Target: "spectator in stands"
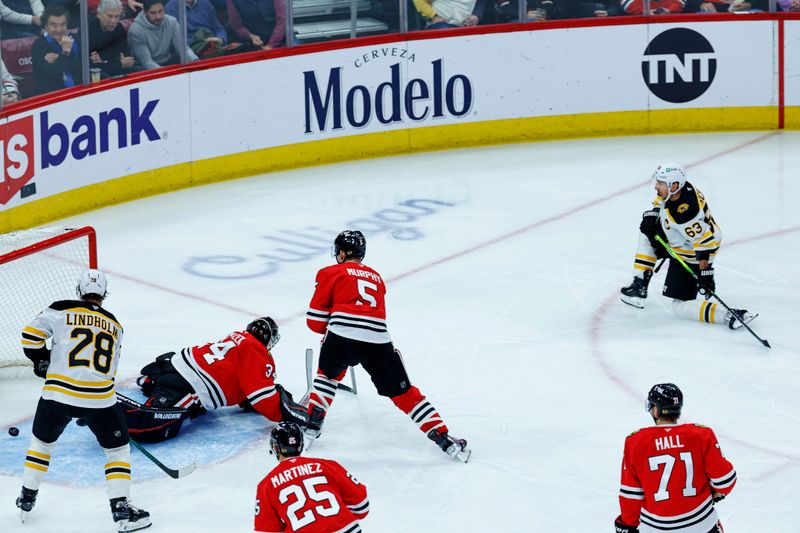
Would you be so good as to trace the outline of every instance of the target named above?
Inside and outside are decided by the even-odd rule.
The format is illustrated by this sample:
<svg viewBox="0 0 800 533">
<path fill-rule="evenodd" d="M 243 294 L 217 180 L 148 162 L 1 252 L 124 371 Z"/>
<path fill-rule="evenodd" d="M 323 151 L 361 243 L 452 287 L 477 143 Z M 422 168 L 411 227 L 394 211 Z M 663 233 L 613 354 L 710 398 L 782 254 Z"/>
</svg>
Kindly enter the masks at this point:
<svg viewBox="0 0 800 533">
<path fill-rule="evenodd" d="M 88 24 L 90 61 L 91 68 L 100 68 L 102 78 L 123 75 L 145 69 L 135 66 L 135 61 L 129 48 L 125 29 L 120 22 L 123 6 L 120 0 L 100 0 L 96 17 L 90 17 Z"/>
<path fill-rule="evenodd" d="M 603 17 L 624 15 L 618 0 L 527 0 L 527 20 L 531 22 L 558 19 L 565 19 Z M 517 21 L 519 11 L 518 0 L 495 0 L 495 10 L 498 15 L 499 22 L 506 22 Z"/>
<path fill-rule="evenodd" d="M 3 39 L 8 39 L 35 36 L 39 35 L 41 23 L 41 18 L 44 8 L 40 0 L 4 0 L 0 2 L 0 33 Z"/>
<path fill-rule="evenodd" d="M 659 15 L 679 13 L 684 10 L 685 4 L 685 0 L 650 0 L 650 15 Z M 642 15 L 644 7 L 644 0 L 621 0 L 622 7 L 626 14 L 633 15 Z"/>
<path fill-rule="evenodd" d="M 263 49 L 271 49 L 285 45 L 286 5 L 285 0 L 228 0 L 228 9 L 229 23 L 231 28 L 242 42 L 249 43 Z"/>
<path fill-rule="evenodd" d="M 17 83 L 14 78 L 7 69 L 4 62 L 0 61 L 0 76 L 2 79 L 2 105 L 4 107 L 21 99 Z"/>
<path fill-rule="evenodd" d="M 188 44 L 199 57 L 208 57 L 219 54 L 223 45 L 227 42 L 227 34 L 223 26 L 219 21 L 214 7 L 209 0 L 169 0 L 166 6 L 166 13 L 177 19 L 179 15 L 179 1 L 185 1 L 186 6 L 185 10 Z"/>
<path fill-rule="evenodd" d="M 136 60 L 147 69 L 179 63 L 181 46 L 185 48 L 187 61 L 196 61 L 198 58 L 192 50 L 183 41 L 177 19 L 165 13 L 164 6 L 165 0 L 144 0 L 143 11 L 138 14 L 128 31 L 128 40 L 130 48 Z"/>
<path fill-rule="evenodd" d="M 41 94 L 60 89 L 72 87 L 82 83 L 81 60 L 77 42 L 67 32 L 69 17 L 68 12 L 63 6 L 53 5 L 45 9 L 42 18 L 44 29 L 41 36 L 34 41 L 31 52 L 34 78 L 37 94 Z"/>
<path fill-rule="evenodd" d="M 782 11 L 787 12 L 800 12 L 800 0 L 777 0 L 778 5 Z"/>
<path fill-rule="evenodd" d="M 415 7 L 426 21 L 426 29 L 436 29 L 451 28 L 477 25 L 480 21 L 485 5 L 485 0 L 413 0 Z"/>
</svg>

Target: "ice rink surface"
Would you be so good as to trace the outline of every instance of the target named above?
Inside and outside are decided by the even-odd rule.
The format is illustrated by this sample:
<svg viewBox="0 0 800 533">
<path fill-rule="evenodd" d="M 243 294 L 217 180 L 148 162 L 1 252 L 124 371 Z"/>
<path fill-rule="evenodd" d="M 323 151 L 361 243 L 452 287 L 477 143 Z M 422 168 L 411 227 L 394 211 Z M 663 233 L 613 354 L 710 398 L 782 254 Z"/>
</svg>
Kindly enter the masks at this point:
<svg viewBox="0 0 800 533">
<path fill-rule="evenodd" d="M 800 134 L 759 132 L 587 140 L 513 145 L 396 157 L 310 168 L 220 183 L 113 206 L 66 220 L 65 225 L 92 225 L 98 230 L 100 266 L 108 273 L 111 294 L 106 304 L 127 329 L 118 379 L 124 386 L 154 356 L 177 347 L 217 340 L 263 313 L 277 318 L 283 338 L 274 350 L 279 381 L 300 396 L 305 390 L 303 349 L 318 346 L 319 337 L 306 328 L 304 317 L 318 269 L 331 263 L 330 243 L 342 228 L 364 229 L 368 240 L 367 262 L 386 278 L 389 329 L 414 382 L 440 411 L 454 435 L 467 438 L 474 453 L 468 465 L 447 459 L 389 400 L 377 396 L 364 371 L 358 370 L 359 396 L 338 394 L 320 439 L 309 454 L 339 460 L 370 489 L 371 513 L 361 526 L 368 532 L 606 532 L 618 512 L 619 469 L 625 435 L 650 423 L 642 402 L 654 382 L 675 381 L 685 392 L 684 420 L 713 426 L 740 479 L 732 495 L 718 506 L 727 533 L 794 533 L 800 530 L 800 225 Z M 774 346 L 767 351 L 745 331 L 678 320 L 660 291 L 665 269 L 654 278 L 645 310 L 626 307 L 616 298 L 620 287 L 629 283 L 640 218 L 654 195 L 649 177 L 661 159 L 675 159 L 688 166 L 691 181 L 704 192 L 726 239 L 714 265 L 718 292 L 730 305 L 762 314 L 751 326 Z M 255 486 L 276 461 L 267 453 L 268 427 L 259 417 L 231 411 L 191 423 L 177 440 L 150 448 L 175 467 L 197 459 L 201 467 L 187 479 L 169 480 L 133 449 L 133 502 L 151 512 L 154 533 L 251 531 Z M 0 532 L 114 532 L 102 479 L 103 458 L 87 429 L 70 426 L 53 456 L 53 466 L 29 521 L 21 527 L 14 505 L 40 382 L 33 378 L 0 383 Z M 23 430 L 15 440 L 5 432 L 12 422 Z"/>
</svg>

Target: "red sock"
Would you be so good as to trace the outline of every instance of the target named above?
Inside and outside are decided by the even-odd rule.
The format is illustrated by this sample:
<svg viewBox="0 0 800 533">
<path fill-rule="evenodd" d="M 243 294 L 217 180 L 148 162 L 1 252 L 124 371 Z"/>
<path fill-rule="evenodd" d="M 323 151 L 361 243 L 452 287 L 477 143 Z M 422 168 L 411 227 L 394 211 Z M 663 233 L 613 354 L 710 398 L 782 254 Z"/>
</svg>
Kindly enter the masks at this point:
<svg viewBox="0 0 800 533">
<path fill-rule="evenodd" d="M 441 418 L 437 410 L 426 400 L 417 387 L 412 386 L 409 390 L 402 394 L 391 398 L 395 405 L 406 414 L 415 422 L 422 432 L 426 434 L 433 429 L 435 429 L 440 432 L 447 432 L 448 428 Z"/>
<path fill-rule="evenodd" d="M 310 414 L 313 407 L 319 407 L 325 412 L 330 408 L 337 391 L 338 382 L 342 380 L 346 373 L 346 368 L 341 374 L 334 379 L 330 379 L 319 369 L 317 375 L 314 379 L 312 390 L 309 398 L 308 411 Z"/>
</svg>

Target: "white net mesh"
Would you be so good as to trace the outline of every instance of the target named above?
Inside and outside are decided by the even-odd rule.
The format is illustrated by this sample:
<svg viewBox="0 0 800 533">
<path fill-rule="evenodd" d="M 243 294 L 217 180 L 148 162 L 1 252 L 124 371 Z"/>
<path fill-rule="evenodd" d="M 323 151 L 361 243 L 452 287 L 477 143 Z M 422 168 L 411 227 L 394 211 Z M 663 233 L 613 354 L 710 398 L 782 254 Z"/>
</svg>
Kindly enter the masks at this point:
<svg viewBox="0 0 800 533">
<path fill-rule="evenodd" d="M 84 270 L 91 267 L 91 258 L 96 257 L 86 230 L 76 230 L 60 228 L 35 228 L 27 230 L 0 235 L 0 378 L 14 377 L 30 372 L 31 363 L 24 355 L 20 341 L 21 331 L 37 314 L 56 300 L 76 298 L 75 289 L 78 279 Z"/>
</svg>

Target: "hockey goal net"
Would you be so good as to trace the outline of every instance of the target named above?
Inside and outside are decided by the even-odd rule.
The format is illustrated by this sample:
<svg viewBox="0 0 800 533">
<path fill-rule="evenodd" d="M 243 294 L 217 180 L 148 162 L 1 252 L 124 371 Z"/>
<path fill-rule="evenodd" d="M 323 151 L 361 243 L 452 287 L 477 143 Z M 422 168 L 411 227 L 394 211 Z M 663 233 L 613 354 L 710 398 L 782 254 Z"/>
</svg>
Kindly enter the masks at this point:
<svg viewBox="0 0 800 533">
<path fill-rule="evenodd" d="M 76 298 L 75 291 L 78 280 L 84 270 L 97 267 L 96 238 L 95 230 L 90 227 L 71 229 L 50 227 L 25 230 L 0 235 L 0 378 L 16 377 L 30 373 L 31 362 L 24 356 L 20 340 L 22 329 L 41 311 L 55 301 Z"/>
</svg>

